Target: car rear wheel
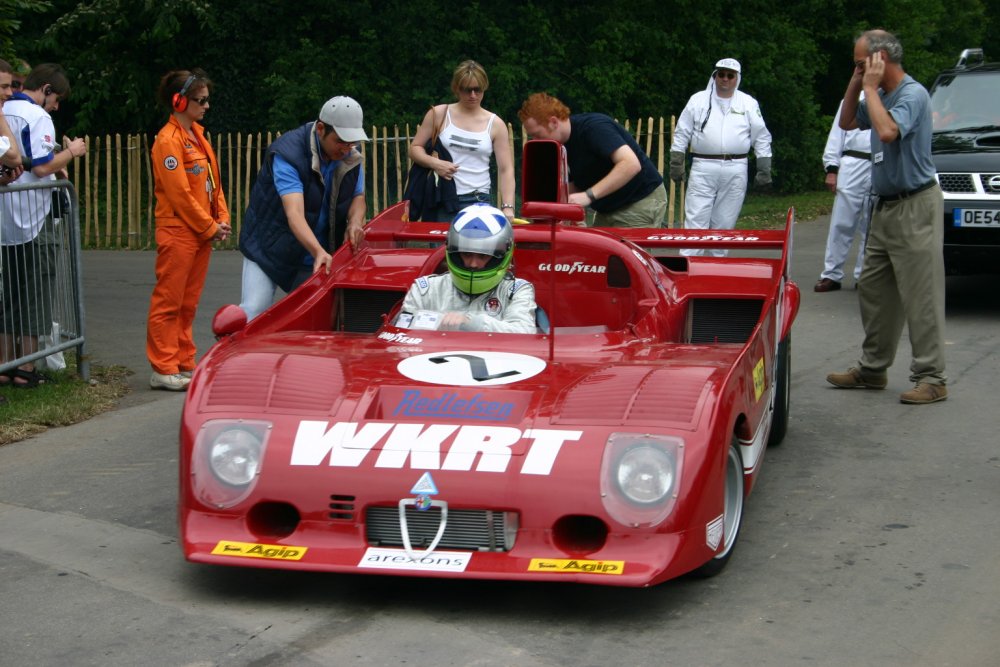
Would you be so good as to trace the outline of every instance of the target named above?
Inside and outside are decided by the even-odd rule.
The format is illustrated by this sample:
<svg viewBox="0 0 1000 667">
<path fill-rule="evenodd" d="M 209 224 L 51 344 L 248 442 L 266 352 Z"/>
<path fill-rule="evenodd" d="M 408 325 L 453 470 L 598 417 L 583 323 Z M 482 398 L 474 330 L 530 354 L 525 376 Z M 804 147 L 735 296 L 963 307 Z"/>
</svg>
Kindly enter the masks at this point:
<svg viewBox="0 0 1000 667">
<path fill-rule="evenodd" d="M 720 573 L 729 561 L 738 538 L 741 526 L 745 499 L 744 492 L 744 477 L 742 460 L 738 440 L 734 437 L 728 451 L 725 474 L 723 509 L 723 530 L 722 543 L 716 555 L 709 561 L 692 572 L 694 576 L 702 578 L 712 577 Z"/>
<path fill-rule="evenodd" d="M 779 343 L 776 358 L 774 408 L 772 418 L 771 428 L 768 439 L 768 446 L 778 446 L 783 440 L 787 430 L 790 408 L 790 334 Z"/>
</svg>

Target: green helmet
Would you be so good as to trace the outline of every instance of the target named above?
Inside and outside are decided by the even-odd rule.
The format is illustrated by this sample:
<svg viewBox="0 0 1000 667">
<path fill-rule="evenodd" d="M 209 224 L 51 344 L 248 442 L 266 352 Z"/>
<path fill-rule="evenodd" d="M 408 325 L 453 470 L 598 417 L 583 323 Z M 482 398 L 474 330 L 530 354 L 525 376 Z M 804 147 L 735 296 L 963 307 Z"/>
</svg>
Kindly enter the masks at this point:
<svg viewBox="0 0 1000 667">
<path fill-rule="evenodd" d="M 455 286 L 463 292 L 474 295 L 482 294 L 496 287 L 504 277 L 510 266 L 514 247 L 512 227 L 502 211 L 485 203 L 477 203 L 460 210 L 452 222 L 447 235 L 447 263 Z M 473 253 L 489 256 L 489 261 L 481 268 L 467 268 L 460 253 Z"/>
</svg>

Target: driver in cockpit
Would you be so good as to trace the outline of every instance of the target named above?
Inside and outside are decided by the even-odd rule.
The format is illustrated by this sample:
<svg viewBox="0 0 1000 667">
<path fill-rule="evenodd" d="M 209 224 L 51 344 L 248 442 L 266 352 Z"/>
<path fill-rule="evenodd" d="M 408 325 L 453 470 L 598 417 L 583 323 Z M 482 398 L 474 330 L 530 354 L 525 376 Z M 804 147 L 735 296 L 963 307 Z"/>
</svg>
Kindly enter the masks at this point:
<svg viewBox="0 0 1000 667">
<path fill-rule="evenodd" d="M 449 272 L 445 274 L 423 276 L 415 280 L 405 298 L 395 325 L 401 328 L 453 330 L 510 333 L 536 333 L 536 307 L 534 286 L 528 281 L 515 278 L 511 265 L 514 247 L 512 225 L 501 211 L 486 203 L 471 205 L 459 211 L 448 229 L 446 255 Z"/>
</svg>

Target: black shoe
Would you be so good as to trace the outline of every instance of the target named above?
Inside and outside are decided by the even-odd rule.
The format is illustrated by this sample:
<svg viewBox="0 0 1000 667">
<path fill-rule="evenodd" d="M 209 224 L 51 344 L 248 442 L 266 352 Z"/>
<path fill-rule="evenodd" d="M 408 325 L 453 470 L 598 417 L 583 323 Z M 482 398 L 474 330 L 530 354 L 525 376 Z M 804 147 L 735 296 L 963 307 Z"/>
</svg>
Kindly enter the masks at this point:
<svg viewBox="0 0 1000 667">
<path fill-rule="evenodd" d="M 814 292 L 827 292 L 840 290 L 842 286 L 840 282 L 832 280 L 828 278 L 823 278 L 814 285 Z"/>
</svg>

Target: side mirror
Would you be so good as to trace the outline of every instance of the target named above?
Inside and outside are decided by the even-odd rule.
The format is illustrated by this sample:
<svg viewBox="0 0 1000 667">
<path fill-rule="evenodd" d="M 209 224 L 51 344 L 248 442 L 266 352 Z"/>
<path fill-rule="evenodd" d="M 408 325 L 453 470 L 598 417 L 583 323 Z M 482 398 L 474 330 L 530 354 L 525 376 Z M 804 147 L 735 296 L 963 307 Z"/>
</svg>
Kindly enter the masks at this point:
<svg viewBox="0 0 1000 667">
<path fill-rule="evenodd" d="M 565 203 L 533 201 L 522 202 L 521 213 L 522 217 L 537 222 L 554 222 L 558 221 L 581 222 L 585 219 L 585 211 L 583 207 L 575 204 Z"/>
<path fill-rule="evenodd" d="M 212 326 L 213 333 L 215 334 L 216 340 L 229 336 L 243 329 L 247 323 L 247 314 L 237 305 L 229 304 L 220 308 L 213 317 Z"/>
</svg>

